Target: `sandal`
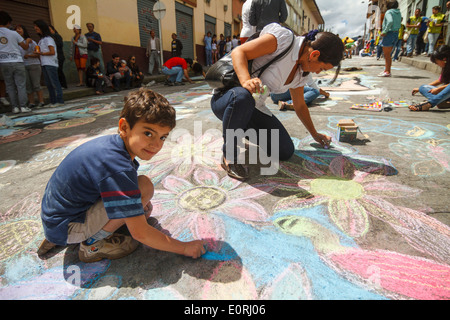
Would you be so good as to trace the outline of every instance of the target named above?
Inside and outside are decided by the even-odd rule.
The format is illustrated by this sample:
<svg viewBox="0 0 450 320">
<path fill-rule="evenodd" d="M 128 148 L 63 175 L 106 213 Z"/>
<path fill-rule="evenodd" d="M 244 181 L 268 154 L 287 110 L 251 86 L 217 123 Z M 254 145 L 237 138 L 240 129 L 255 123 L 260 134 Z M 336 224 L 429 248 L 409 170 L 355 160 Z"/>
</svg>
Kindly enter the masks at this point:
<svg viewBox="0 0 450 320">
<path fill-rule="evenodd" d="M 222 163 L 221 165 L 223 169 L 227 172 L 228 176 L 241 181 L 248 179 L 249 175 L 248 168 L 244 166 L 241 164 L 231 164 L 227 163 L 225 158 L 223 155 L 222 159 Z"/>
<path fill-rule="evenodd" d="M 427 111 L 432 108 L 431 104 L 428 102 L 424 102 L 416 105 L 413 105 L 409 106 L 410 111 Z M 427 108 L 425 108 L 425 106 L 430 106 Z"/>
<path fill-rule="evenodd" d="M 278 103 L 279 109 L 280 111 L 293 110 L 294 110 L 293 104 L 289 104 L 283 101 L 279 101 Z"/>
</svg>

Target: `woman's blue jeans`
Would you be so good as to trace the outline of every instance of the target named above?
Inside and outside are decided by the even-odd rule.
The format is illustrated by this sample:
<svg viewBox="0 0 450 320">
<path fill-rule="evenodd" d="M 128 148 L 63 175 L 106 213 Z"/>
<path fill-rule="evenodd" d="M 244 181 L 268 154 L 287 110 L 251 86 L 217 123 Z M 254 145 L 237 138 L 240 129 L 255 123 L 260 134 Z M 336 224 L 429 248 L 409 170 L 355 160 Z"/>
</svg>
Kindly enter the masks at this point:
<svg viewBox="0 0 450 320">
<path fill-rule="evenodd" d="M 257 144 L 265 151 L 268 156 L 272 156 L 273 148 L 278 148 L 279 161 L 283 161 L 288 160 L 293 154 L 295 150 L 293 143 L 289 134 L 282 124 L 274 115 L 270 116 L 261 112 L 255 108 L 255 100 L 250 92 L 242 87 L 234 87 L 224 92 L 213 95 L 211 102 L 211 108 L 216 117 L 222 121 L 223 127 L 223 136 L 224 140 L 223 153 L 226 159 L 232 163 L 237 163 L 238 157 L 237 138 L 232 141 L 227 141 L 227 132 L 236 133 L 239 129 L 249 133 L 251 128 L 255 132 L 257 141 L 250 141 Z M 272 144 L 272 134 L 276 135 L 274 130 L 277 130 L 279 140 Z M 227 153 L 227 149 L 235 152 L 232 154 Z M 267 143 L 261 143 L 264 137 Z"/>
<path fill-rule="evenodd" d="M 59 81 L 58 72 L 58 67 L 52 66 L 42 66 L 43 73 L 45 82 L 49 93 L 50 103 L 53 104 L 60 103 L 64 104 L 62 89 L 61 85 Z"/>
<path fill-rule="evenodd" d="M 180 82 L 182 81 L 184 72 L 182 68 L 177 66 L 170 69 L 164 66 L 161 71 L 162 71 L 162 73 L 169 76 L 169 81 L 173 83 L 176 82 Z"/>
<path fill-rule="evenodd" d="M 433 94 L 429 92 L 431 90 L 436 88 L 436 87 L 428 85 L 422 85 L 419 89 L 420 93 L 427 98 L 428 101 L 432 106 L 433 107 L 437 105 L 442 102 L 446 101 L 450 99 L 450 85 L 449 85 L 438 94 Z"/>
</svg>

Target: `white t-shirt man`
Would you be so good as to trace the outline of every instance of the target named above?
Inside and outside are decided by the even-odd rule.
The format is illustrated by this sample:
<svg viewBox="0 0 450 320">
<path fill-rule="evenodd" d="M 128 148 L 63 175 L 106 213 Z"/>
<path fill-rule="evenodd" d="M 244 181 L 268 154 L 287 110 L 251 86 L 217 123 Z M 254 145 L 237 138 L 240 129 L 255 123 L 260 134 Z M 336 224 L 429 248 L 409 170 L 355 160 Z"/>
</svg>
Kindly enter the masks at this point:
<svg viewBox="0 0 450 320">
<path fill-rule="evenodd" d="M 19 48 L 19 44 L 24 42 L 23 37 L 16 32 L 4 27 L 0 27 L 0 63 L 17 63 L 24 62 Z"/>
</svg>

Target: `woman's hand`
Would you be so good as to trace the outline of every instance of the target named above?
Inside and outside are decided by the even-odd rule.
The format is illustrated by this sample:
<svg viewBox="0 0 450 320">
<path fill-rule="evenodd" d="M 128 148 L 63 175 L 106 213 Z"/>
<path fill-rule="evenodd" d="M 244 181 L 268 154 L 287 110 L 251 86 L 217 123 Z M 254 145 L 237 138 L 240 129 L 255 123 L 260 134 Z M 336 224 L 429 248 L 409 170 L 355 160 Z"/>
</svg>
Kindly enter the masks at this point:
<svg viewBox="0 0 450 320">
<path fill-rule="evenodd" d="M 318 133 L 315 134 L 311 136 L 314 138 L 315 142 L 316 141 L 322 145 L 322 147 L 326 148 L 326 150 L 329 146 L 332 140 L 332 138 L 326 135 Z"/>
<path fill-rule="evenodd" d="M 412 95 L 414 95 L 419 92 L 419 88 L 414 88 L 412 91 Z"/>
<path fill-rule="evenodd" d="M 429 89 L 429 93 L 434 94 L 432 95 L 436 95 L 440 93 L 445 87 L 441 87 L 437 88 L 434 88 L 430 90 Z"/>
<path fill-rule="evenodd" d="M 242 87 L 246 89 L 251 93 L 260 93 L 262 90 L 262 83 L 260 79 L 258 78 L 253 78 L 246 81 L 242 84 Z"/>
</svg>

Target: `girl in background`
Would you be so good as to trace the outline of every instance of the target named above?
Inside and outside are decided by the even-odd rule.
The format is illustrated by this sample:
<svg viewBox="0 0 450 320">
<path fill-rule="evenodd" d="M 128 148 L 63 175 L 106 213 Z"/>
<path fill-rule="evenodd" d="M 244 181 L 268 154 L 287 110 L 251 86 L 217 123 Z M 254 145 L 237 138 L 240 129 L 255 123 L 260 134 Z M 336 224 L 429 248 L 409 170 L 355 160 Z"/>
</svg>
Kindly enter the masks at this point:
<svg viewBox="0 0 450 320">
<path fill-rule="evenodd" d="M 435 106 L 441 109 L 450 108 L 450 87 L 449 85 L 450 81 L 450 62 L 450 46 L 445 45 L 440 47 L 431 55 L 430 60 L 437 65 L 442 68 L 442 72 L 440 78 L 427 85 L 423 85 L 419 88 L 414 88 L 411 95 L 413 95 L 419 92 L 425 97 L 427 98 L 427 101 L 419 104 L 409 106 L 410 111 L 427 111 Z"/>
</svg>

